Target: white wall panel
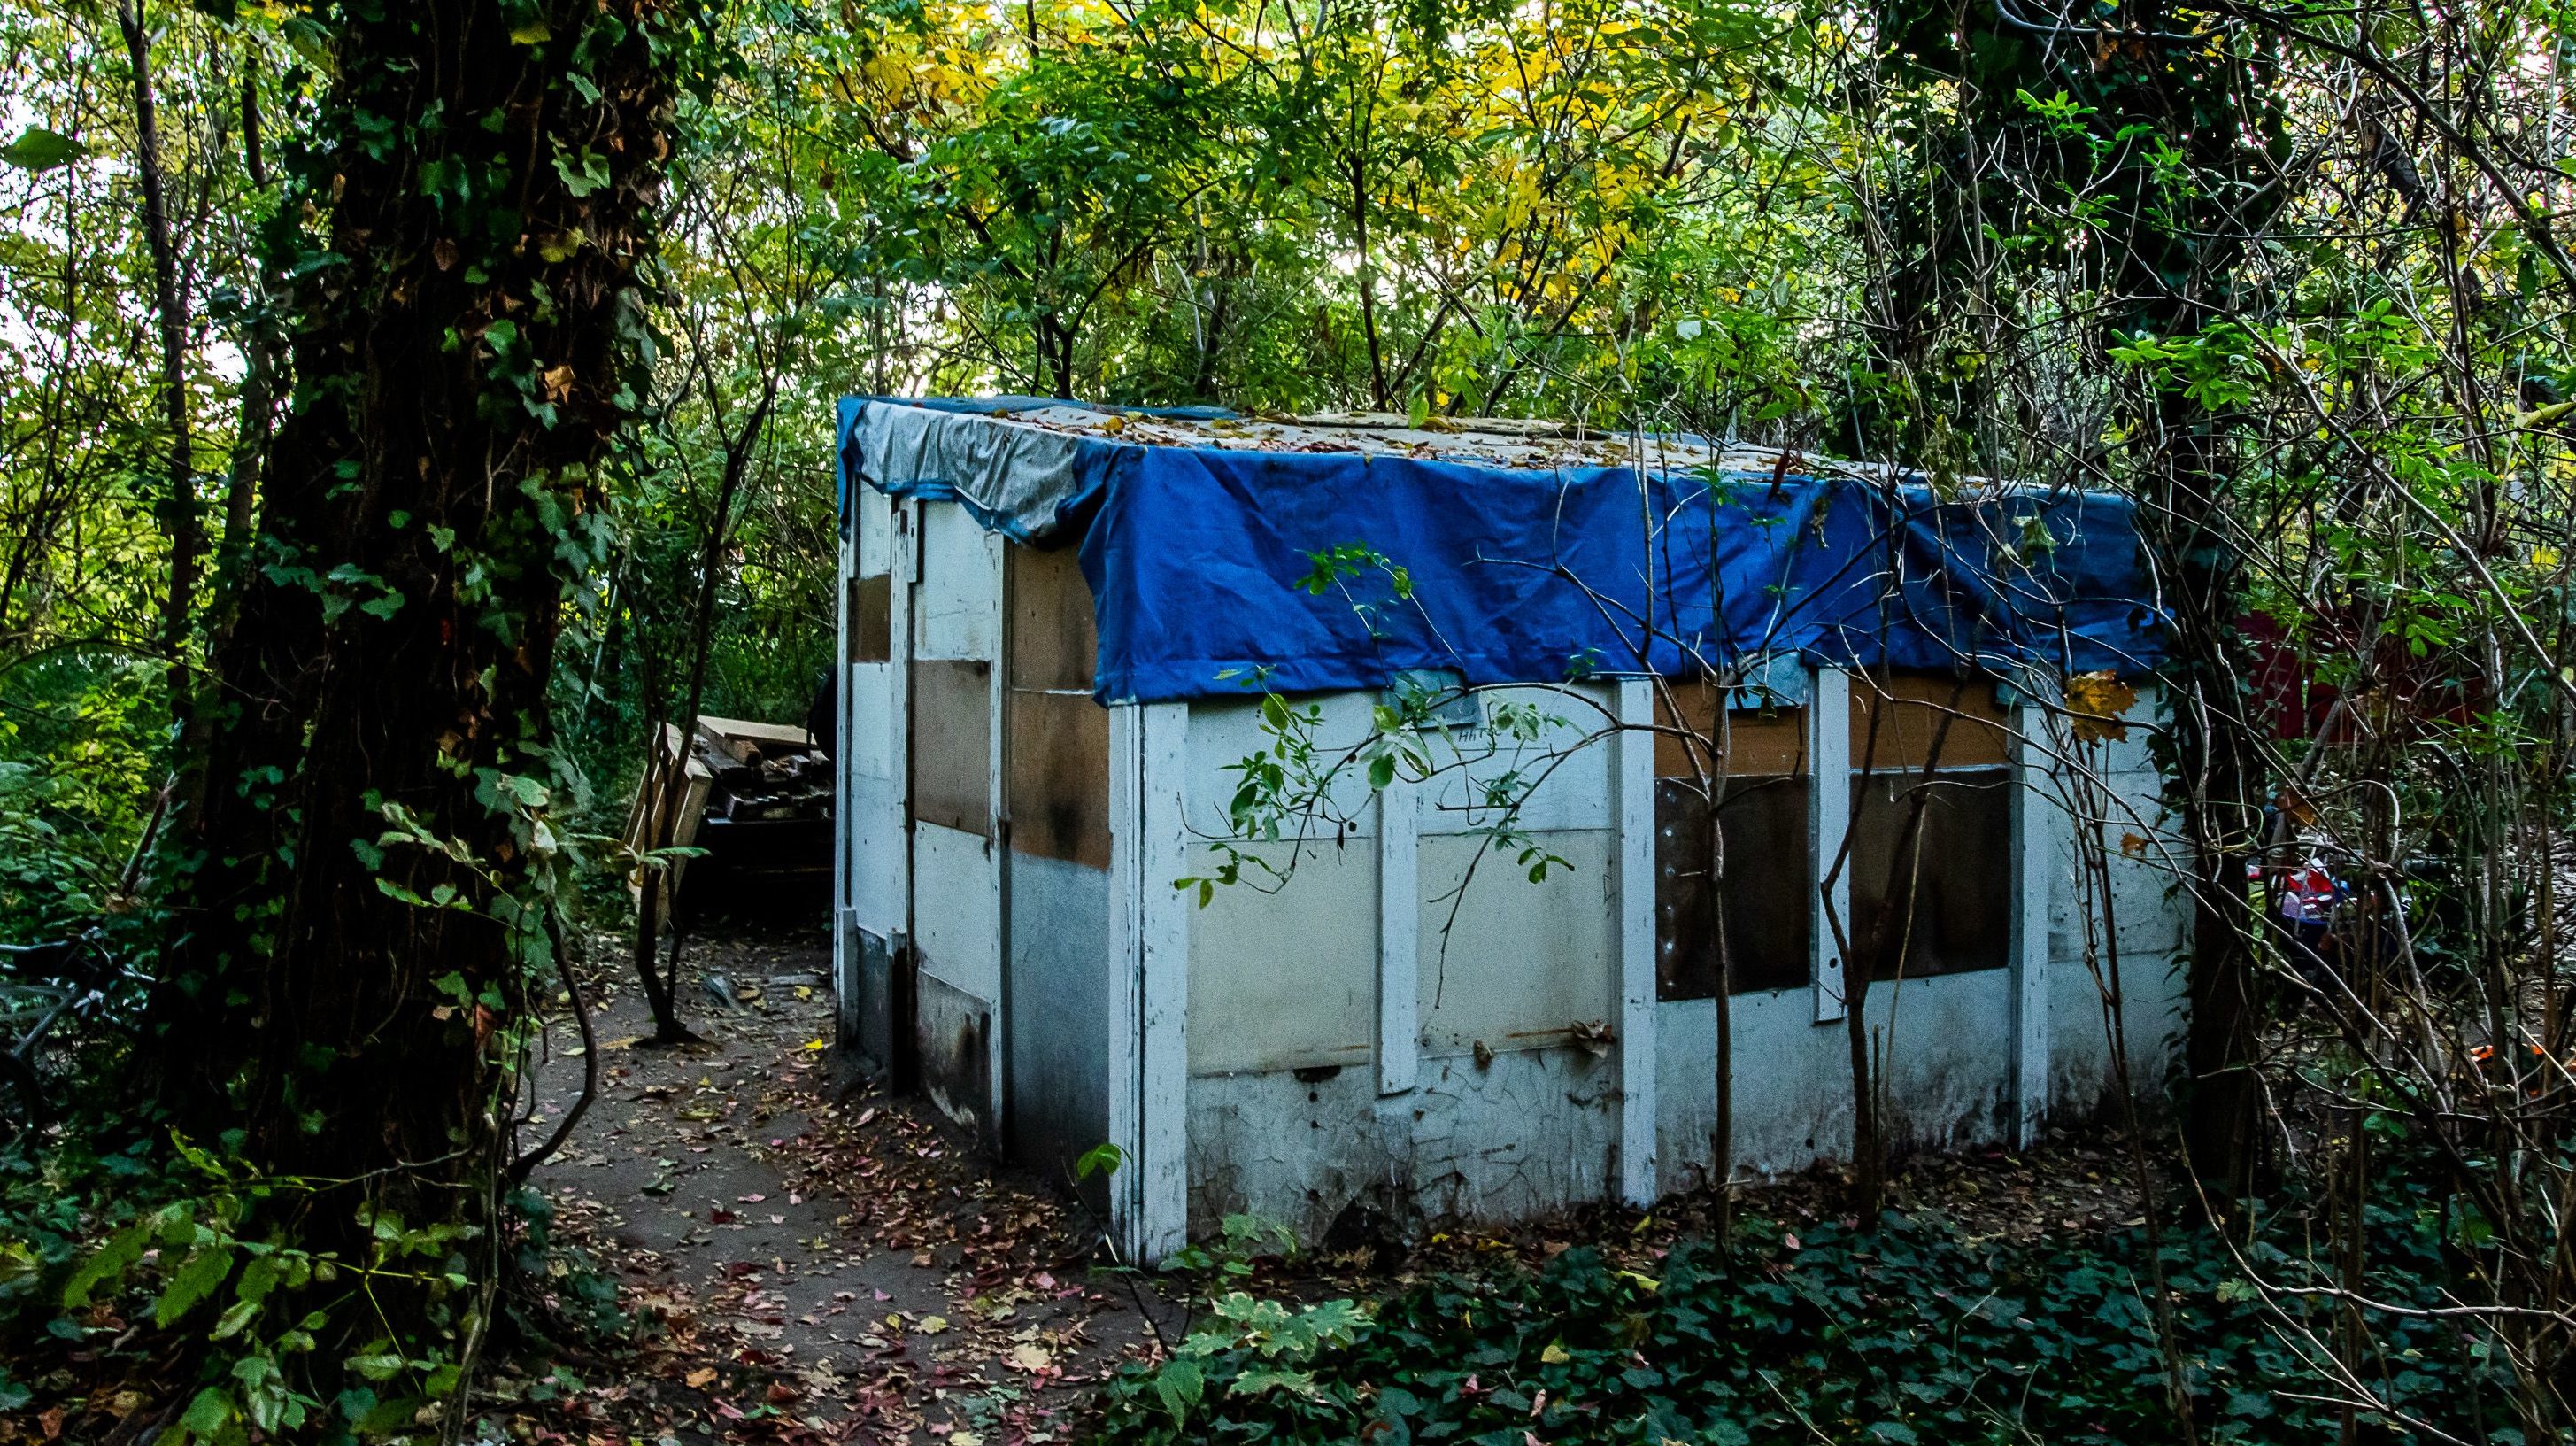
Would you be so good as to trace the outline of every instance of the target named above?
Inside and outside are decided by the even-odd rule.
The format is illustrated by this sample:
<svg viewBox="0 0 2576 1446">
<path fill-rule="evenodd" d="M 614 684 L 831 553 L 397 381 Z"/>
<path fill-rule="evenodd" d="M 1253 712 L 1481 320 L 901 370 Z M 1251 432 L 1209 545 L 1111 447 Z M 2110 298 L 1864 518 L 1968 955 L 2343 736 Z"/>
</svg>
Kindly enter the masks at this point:
<svg viewBox="0 0 2576 1446">
<path fill-rule="evenodd" d="M 1538 739 L 1522 743 L 1494 729 L 1430 740 L 1441 774 L 1426 785 L 1421 827 L 1424 833 L 1459 833 L 1492 827 L 1505 820 L 1505 811 L 1488 805 L 1498 786 L 1504 799 L 1524 798 L 1516 825 L 1524 831 L 1604 829 L 1614 826 L 1613 739 L 1605 734 L 1615 720 L 1616 684 L 1588 684 L 1563 688 L 1510 687 L 1486 689 L 1480 695 L 1488 714 L 1505 705 L 1555 720 Z"/>
<path fill-rule="evenodd" d="M 1257 751 L 1277 752 L 1277 742 L 1263 727 L 1260 697 L 1196 701 L 1189 706 L 1189 735 L 1184 790 L 1187 828 L 1196 835 L 1217 837 L 1229 834 L 1228 807 L 1242 780 L 1235 767 Z M 1313 730 L 1320 766 L 1371 737 L 1374 694 L 1346 692 L 1289 699 L 1294 709 L 1321 708 L 1323 721 Z M 1337 775 L 1330 793 L 1330 806 L 1311 821 L 1309 836 L 1330 841 L 1335 829 L 1323 819 L 1332 814 L 1351 819 L 1350 838 L 1373 834 L 1375 809 L 1364 766 L 1352 765 Z M 1298 821 L 1289 819 L 1282 832 L 1294 832 Z"/>
<path fill-rule="evenodd" d="M 997 660 L 1001 616 L 1001 548 L 1008 544 L 997 534 L 987 532 L 955 502 L 932 502 L 922 505 L 922 573 L 915 604 L 915 656 L 924 659 Z"/>
<path fill-rule="evenodd" d="M 1419 844 L 1419 875 L 1422 892 L 1419 1007 L 1425 1058 L 1472 1054 L 1478 1041 L 1494 1052 L 1562 1046 L 1577 1022 L 1617 1023 L 1620 949 L 1613 835 L 1605 830 L 1537 835 L 1537 843 L 1571 863 L 1533 884 L 1513 851 L 1492 850 L 1480 835 L 1426 835 Z M 1464 898 L 1452 897 L 1464 881 Z"/>
<path fill-rule="evenodd" d="M 1368 1064 L 1373 1054 L 1379 909 L 1377 850 L 1364 843 L 1304 847 L 1292 863 L 1289 845 L 1256 846 L 1256 853 L 1289 874 L 1285 886 L 1248 870 L 1245 883 L 1217 889 L 1210 904 L 1191 917 L 1187 1038 L 1192 1075 Z M 1202 874 L 1218 864 L 1213 850 L 1200 848 L 1191 867 Z"/>
<path fill-rule="evenodd" d="M 916 938 L 923 971 L 988 1004 L 998 999 L 1000 990 L 999 877 L 997 853 L 979 836 L 934 824 L 915 824 L 914 879 Z"/>
</svg>

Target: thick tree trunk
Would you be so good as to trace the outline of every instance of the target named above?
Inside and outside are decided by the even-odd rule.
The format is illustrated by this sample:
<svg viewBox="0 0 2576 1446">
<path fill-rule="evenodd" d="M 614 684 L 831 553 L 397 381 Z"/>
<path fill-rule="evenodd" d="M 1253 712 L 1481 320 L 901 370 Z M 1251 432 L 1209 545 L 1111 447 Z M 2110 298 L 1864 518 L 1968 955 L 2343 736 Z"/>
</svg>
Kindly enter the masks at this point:
<svg viewBox="0 0 2576 1446">
<path fill-rule="evenodd" d="M 545 791 L 553 777 L 545 692 L 565 585 L 599 556 L 593 469 L 644 387 L 638 283 L 653 250 L 649 216 L 671 140 L 675 58 L 696 53 L 652 0 L 414 0 L 341 15 L 335 85 L 290 181 L 286 208 L 309 207 L 325 233 L 300 237 L 292 333 L 296 393 L 266 457 L 258 568 L 245 570 L 237 625 L 211 656 L 216 702 L 181 839 L 182 881 L 159 1000 L 165 1102 L 180 1129 L 209 1142 L 232 1131 L 236 1152 L 274 1175 L 303 1175 L 327 1196 L 302 1215 L 310 1246 L 361 1250 L 360 1206 L 481 1231 L 469 1260 L 488 1260 L 525 995 L 554 948 L 547 925 Z M 473 1300 L 441 1306 L 427 1282 L 410 1298 L 371 1291 L 397 1329 L 449 1314 L 470 1342 Z"/>
<path fill-rule="evenodd" d="M 2255 1183 L 2260 1147 L 2260 1088 L 2252 1070 L 2260 1016 L 2250 944 L 2257 921 L 2244 871 L 2261 834 L 2261 767 L 2245 725 L 2233 638 L 2242 595 L 2231 548 L 2221 530 L 2224 480 L 2214 468 L 2212 420 L 2186 396 L 2168 391 L 2157 398 L 2161 443 L 2151 471 L 2148 540 L 2171 578 L 2174 627 L 2174 738 L 2182 828 L 2195 859 L 2193 947 L 2186 977 L 2191 1016 L 2186 1052 L 2185 1142 L 2194 1174 L 2220 1199 L 2240 1199 Z"/>
</svg>

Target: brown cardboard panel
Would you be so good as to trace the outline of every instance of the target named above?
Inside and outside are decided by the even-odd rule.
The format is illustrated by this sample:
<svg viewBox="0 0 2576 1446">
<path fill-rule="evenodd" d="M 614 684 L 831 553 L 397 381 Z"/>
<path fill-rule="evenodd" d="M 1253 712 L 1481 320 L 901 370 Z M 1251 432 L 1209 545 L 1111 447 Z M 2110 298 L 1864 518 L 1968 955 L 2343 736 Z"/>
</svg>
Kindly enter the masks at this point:
<svg viewBox="0 0 2576 1446">
<path fill-rule="evenodd" d="M 1079 566 L 1076 548 L 1041 550 L 1013 544 L 1005 552 L 1010 600 L 1010 658 L 1008 682 L 1013 689 L 1058 689 L 1088 691 L 1092 685 L 1097 648 L 1093 600 Z"/>
<path fill-rule="evenodd" d="M 849 662 L 885 662 L 891 659 L 891 577 L 882 575 L 853 577 L 849 583 L 848 614 Z"/>
<path fill-rule="evenodd" d="M 1670 703 L 1659 689 L 1656 710 L 1659 729 L 1683 728 L 1725 750 L 1725 757 L 1701 759 L 1714 775 L 1721 762 L 1727 775 L 1789 776 L 1805 772 L 1805 710 L 1785 707 L 1768 713 L 1736 711 L 1727 716 L 1721 732 L 1715 705 L 1717 690 L 1705 680 L 1670 683 Z M 1658 731 L 1655 742 L 1655 764 L 1658 777 L 1697 777 L 1691 743 L 1675 733 Z"/>
<path fill-rule="evenodd" d="M 1996 766 L 2010 761 L 2011 713 L 1996 702 L 1992 679 L 1981 677 L 1962 679 L 1943 673 L 1884 672 L 1851 677 L 1850 742 L 1852 767 L 1878 770 L 1922 768 L 1945 713 L 1958 715 L 1942 742 L 1939 769 Z M 1871 717 L 1883 708 L 1887 714 L 1872 752 Z"/>
<path fill-rule="evenodd" d="M 1732 971 L 1731 993 L 1801 987 L 1809 981 L 1812 913 L 1808 903 L 1814 875 L 1808 849 L 1807 782 L 1801 777 L 1746 777 L 1730 779 L 1720 813 L 1720 830 L 1725 847 L 1725 934 Z M 1669 778 L 1656 784 L 1655 817 L 1658 998 L 1665 1000 L 1711 998 L 1719 986 L 1720 962 L 1709 926 L 1710 868 L 1706 805 L 1694 784 Z"/>
<path fill-rule="evenodd" d="M 915 660 L 910 665 L 912 719 L 910 737 L 912 810 L 916 821 L 947 826 L 989 838 L 991 818 L 990 779 L 990 664 L 979 660 Z"/>
<path fill-rule="evenodd" d="M 1109 711 L 1083 693 L 1014 691 L 1010 696 L 1005 745 L 1011 848 L 1021 854 L 1068 861 L 1104 870 L 1109 867 L 1111 847 L 1108 795 Z"/>
</svg>

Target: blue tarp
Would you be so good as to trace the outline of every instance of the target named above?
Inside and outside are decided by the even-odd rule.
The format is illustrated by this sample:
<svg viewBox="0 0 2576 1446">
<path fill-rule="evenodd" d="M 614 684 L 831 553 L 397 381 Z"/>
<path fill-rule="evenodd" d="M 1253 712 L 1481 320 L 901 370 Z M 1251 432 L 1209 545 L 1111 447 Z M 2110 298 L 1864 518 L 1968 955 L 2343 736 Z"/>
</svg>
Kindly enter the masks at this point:
<svg viewBox="0 0 2576 1446">
<path fill-rule="evenodd" d="M 1829 665 L 2142 672 L 2163 661 L 2165 626 L 2126 500 L 2101 494 L 2013 491 L 1977 502 L 1942 501 L 1928 487 L 1813 476 L 1640 476 L 1626 466 L 1534 470 L 1399 457 L 1145 445 L 1081 438 L 1059 536 L 1078 536 L 1098 622 L 1097 696 L 1111 702 L 1386 687 L 1401 673 L 1448 669 L 1472 684 L 1552 681 L 1607 672 L 1689 675 L 1791 653 Z M 844 407 L 844 474 L 857 476 L 855 410 Z M 887 490 L 955 495 L 928 479 Z M 1339 568 L 1319 570 L 1317 555 L 1344 549 Z"/>
</svg>

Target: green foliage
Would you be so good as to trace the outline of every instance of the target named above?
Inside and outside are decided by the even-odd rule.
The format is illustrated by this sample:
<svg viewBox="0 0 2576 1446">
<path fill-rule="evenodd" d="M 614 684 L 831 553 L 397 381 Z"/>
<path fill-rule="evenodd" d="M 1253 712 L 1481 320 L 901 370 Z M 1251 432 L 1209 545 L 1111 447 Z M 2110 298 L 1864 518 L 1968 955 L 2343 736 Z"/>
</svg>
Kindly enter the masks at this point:
<svg viewBox="0 0 2576 1446">
<path fill-rule="evenodd" d="M 82 1257 L 58 1286 L 56 1334 L 77 1340 L 124 1331 L 127 1316 L 148 1319 L 155 1330 L 193 1335 L 209 1348 L 189 1353 L 200 1373 L 164 1446 L 239 1446 L 253 1432 L 294 1437 L 329 1422 L 331 1436 L 379 1438 L 411 1425 L 456 1390 L 461 1368 L 451 1350 L 404 1350 L 392 1336 L 351 1328 L 378 1316 L 371 1303 L 396 1292 L 426 1291 L 433 1301 L 470 1297 L 474 1227 L 448 1222 L 409 1223 L 388 1211 L 363 1206 L 358 1223 L 366 1246 L 355 1256 L 302 1246 L 300 1221 L 331 1183 L 271 1177 L 229 1164 L 178 1139 L 172 1151 L 180 1197 L 137 1212 Z M 333 1377 L 352 1382 L 327 1406 L 310 1383 Z M 310 1358 L 327 1350 L 335 1359 L 318 1375 Z"/>
<path fill-rule="evenodd" d="M 153 813 L 168 710 L 162 668 L 117 650 L 47 652 L 0 673 L 0 941 L 25 942 L 67 937 L 109 913 L 133 907 L 123 879 Z"/>
<path fill-rule="evenodd" d="M 1538 1270 L 1429 1281 L 1367 1310 L 1339 1300 L 1301 1308 L 1231 1294 L 1160 1370 L 1131 1366 L 1110 1385 L 1102 1441 L 1450 1441 L 1522 1446 L 1525 1433 L 1544 1441 L 1789 1443 L 1801 1441 L 2130 1443 L 2178 1438 L 2142 1272 L 2143 1232 L 2029 1245 L 1968 1242 L 1942 1223 L 1894 1217 L 1876 1234 L 1820 1225 L 1793 1239 L 1773 1227 L 1750 1227 L 1725 1246 L 1685 1242 L 1645 1275 L 1578 1245 Z M 2337 1417 L 2305 1332 L 2330 1330 L 2334 1311 L 2255 1289 L 2225 1246 L 2203 1234 L 2164 1247 L 2202 1440 L 2287 1445 L 2332 1438 Z M 2391 1423 L 2417 1417 L 2464 1436 L 2517 1440 L 2501 1417 L 2480 1421 L 2471 1378 L 2498 1368 L 2465 1355 L 2449 1330 L 2419 1317 L 2384 1321 L 2388 1351 L 2370 1383 Z M 2375 1210 L 2373 1248 L 2381 1298 L 2401 1307 L 2438 1301 L 2439 1225 L 2400 1196 Z M 2277 1287 L 2317 1284 L 2297 1258 L 2267 1240 L 2247 1257 Z"/>
</svg>

